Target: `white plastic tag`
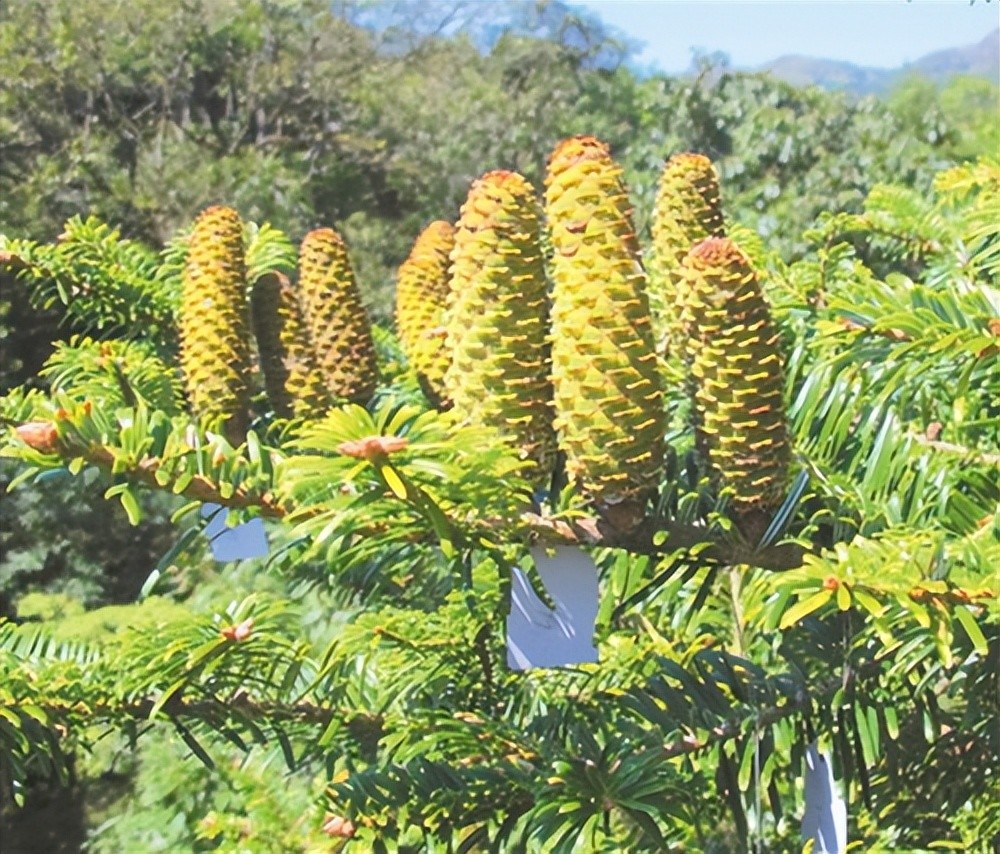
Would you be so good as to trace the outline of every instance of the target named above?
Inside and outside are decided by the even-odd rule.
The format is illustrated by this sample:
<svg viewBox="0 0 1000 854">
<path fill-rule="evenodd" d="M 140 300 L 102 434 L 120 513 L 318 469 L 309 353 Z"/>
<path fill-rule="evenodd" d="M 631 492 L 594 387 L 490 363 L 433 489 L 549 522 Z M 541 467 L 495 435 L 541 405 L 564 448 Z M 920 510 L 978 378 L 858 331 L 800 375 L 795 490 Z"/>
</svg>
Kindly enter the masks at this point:
<svg viewBox="0 0 1000 854">
<path fill-rule="evenodd" d="M 209 541 L 215 561 L 223 562 L 267 556 L 268 552 L 268 543 L 263 521 L 258 517 L 231 528 L 226 526 L 227 509 L 216 504 L 204 504 L 201 509 L 201 516 L 209 520 L 203 532 Z"/>
<path fill-rule="evenodd" d="M 551 551 L 540 547 L 530 550 L 539 574 L 550 596 L 558 606 L 552 611 L 536 596 L 524 572 L 514 569 L 511 588 L 511 607 L 507 622 L 507 663 L 513 670 L 524 670 L 535 667 L 555 667 L 597 661 L 598 657 L 593 641 L 594 626 L 598 609 L 598 570 L 589 554 L 573 546 L 560 546 Z"/>
<path fill-rule="evenodd" d="M 813 742 L 806 748 L 805 799 L 805 811 L 801 824 L 802 836 L 805 841 L 814 840 L 813 854 L 843 854 L 847 844 L 847 813 L 846 804 L 840 796 L 834 779 L 831 764 L 828 758 L 819 751 L 817 743 Z"/>
</svg>

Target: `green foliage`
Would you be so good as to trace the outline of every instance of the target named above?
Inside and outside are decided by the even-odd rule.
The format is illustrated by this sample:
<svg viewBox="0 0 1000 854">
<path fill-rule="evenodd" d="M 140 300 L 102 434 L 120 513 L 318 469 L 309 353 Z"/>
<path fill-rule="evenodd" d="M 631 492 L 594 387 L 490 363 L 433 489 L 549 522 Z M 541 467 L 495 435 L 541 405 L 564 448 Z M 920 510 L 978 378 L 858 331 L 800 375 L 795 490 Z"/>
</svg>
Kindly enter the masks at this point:
<svg viewBox="0 0 1000 854">
<path fill-rule="evenodd" d="M 135 406 L 141 402 L 152 408 L 174 416 L 181 409 L 181 394 L 178 380 L 171 368 L 160 359 L 145 341 L 110 340 L 102 342 L 85 337 L 74 337 L 68 342 L 58 342 L 53 353 L 40 371 L 40 375 L 46 378 L 52 391 L 65 391 L 77 401 L 98 400 L 110 405 Z"/>
<path fill-rule="evenodd" d="M 914 137 L 944 150 L 952 158 L 962 160 L 997 151 L 1000 146 L 1000 131 L 995 120 L 997 88 L 993 82 L 982 78 L 956 77 L 942 86 L 920 76 L 911 76 L 901 81 L 889 95 L 887 102 L 889 109 L 912 129 Z"/>
<path fill-rule="evenodd" d="M 127 516 L 120 508 L 109 507 L 102 497 L 107 486 L 93 469 L 74 478 L 61 466 L 34 481 L 32 488 L 5 495 L 0 503 L 0 607 L 8 614 L 28 590 L 59 591 L 89 605 L 132 601 L 147 577 L 150 568 L 170 546 L 176 533 L 167 520 L 174 502 L 161 494 L 144 494 L 137 497 L 145 519 L 138 528 L 132 527 Z M 5 459 L 0 467 L 0 486 L 5 493 L 18 472 L 13 462 Z"/>
<path fill-rule="evenodd" d="M 175 516 L 182 515 L 204 501 L 215 501 L 281 515 L 272 493 L 274 469 L 281 456 L 254 436 L 236 449 L 221 434 L 194 423 L 186 416 L 171 417 L 161 410 L 151 410 L 141 403 L 134 408 L 103 409 L 89 401 L 78 403 L 61 394 L 55 401 L 45 401 L 34 395 L 20 401 L 13 395 L 3 402 L 13 407 L 4 414 L 16 422 L 30 421 L 52 427 L 57 448 L 36 448 L 19 436 L 0 450 L 0 454 L 19 459 L 26 465 L 8 488 L 27 481 L 44 479 L 54 472 L 67 471 L 74 476 L 91 466 L 116 476 L 115 483 L 105 491 L 104 498 L 118 497 L 133 524 L 143 516 L 134 486 L 154 487 L 190 499 Z"/>
<path fill-rule="evenodd" d="M 320 830 L 322 816 L 308 783 L 288 776 L 279 749 L 248 758 L 238 748 L 221 740 L 212 744 L 213 751 L 223 760 L 211 771 L 192 758 L 184 759 L 189 750 L 177 733 L 157 730 L 145 737 L 141 754 L 120 757 L 114 771 L 105 771 L 106 777 L 125 778 L 117 787 L 92 785 L 105 800 L 88 811 L 88 823 L 94 830 L 87 841 L 88 850 L 108 854 L 131 850 L 166 850 L 191 852 L 246 851 L 261 854 L 312 854 L 330 850 L 330 841 Z"/>
<path fill-rule="evenodd" d="M 296 506 L 290 521 L 303 520 L 292 532 L 311 541 L 314 548 L 340 553 L 345 570 L 357 562 L 373 562 L 377 567 L 396 547 L 431 533 L 447 559 L 456 562 L 457 571 L 467 575 L 473 543 L 491 549 L 491 523 L 504 522 L 513 526 L 528 503 L 530 493 L 521 473 L 525 463 L 491 429 L 480 426 L 454 427 L 446 417 L 411 406 L 385 405 L 372 415 L 356 405 L 332 412 L 322 421 L 305 426 L 291 444 L 293 452 L 282 465 L 279 476 L 288 486 L 283 494 Z"/>
<path fill-rule="evenodd" d="M 83 330 L 129 336 L 141 336 L 162 347 L 173 343 L 173 317 L 179 302 L 179 291 L 158 280 L 155 274 L 158 264 L 158 257 L 142 244 L 122 238 L 120 232 L 91 216 L 84 220 L 77 216 L 68 220 L 58 242 L 53 244 L 0 238 L 0 264 L 15 272 L 25 287 L 25 299 L 44 309 L 60 303 L 68 320 Z"/>
<path fill-rule="evenodd" d="M 86 611 L 80 602 L 65 594 L 32 593 L 21 597 L 18 602 L 18 618 L 30 623 L 37 622 L 53 624 L 52 639 L 57 642 L 101 642 L 111 633 L 131 629 L 143 631 L 155 631 L 160 624 L 187 617 L 187 609 L 179 603 L 157 597 L 148 598 L 137 604 L 103 606 Z"/>
</svg>

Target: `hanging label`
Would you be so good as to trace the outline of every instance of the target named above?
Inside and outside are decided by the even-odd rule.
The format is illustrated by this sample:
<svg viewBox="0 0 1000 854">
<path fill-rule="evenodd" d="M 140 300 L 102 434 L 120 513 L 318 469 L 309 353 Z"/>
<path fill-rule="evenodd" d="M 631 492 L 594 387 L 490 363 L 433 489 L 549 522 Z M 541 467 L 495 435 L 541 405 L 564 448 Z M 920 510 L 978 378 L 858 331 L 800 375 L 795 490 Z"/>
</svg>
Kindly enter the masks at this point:
<svg viewBox="0 0 1000 854">
<path fill-rule="evenodd" d="M 847 839 L 847 813 L 846 804 L 840 796 L 833 775 L 832 767 L 828 757 L 819 752 L 817 743 L 813 742 L 806 748 L 805 795 L 805 811 L 801 826 L 804 841 L 813 840 L 813 854 L 842 854 L 846 851 Z"/>
<path fill-rule="evenodd" d="M 208 538 L 214 559 L 221 562 L 267 556 L 268 552 L 268 543 L 263 521 L 257 517 L 234 527 L 228 527 L 226 523 L 228 510 L 216 504 L 204 504 L 201 509 L 201 516 L 209 520 L 204 530 L 204 535 Z"/>
<path fill-rule="evenodd" d="M 560 546 L 553 549 L 533 548 L 531 553 L 540 576 L 549 595 L 558 606 L 552 611 L 537 597 L 524 573 L 516 568 L 513 573 L 511 589 L 511 605 L 507 623 L 507 664 L 516 671 L 537 667 L 556 667 L 598 661 L 597 651 L 593 643 L 594 626 L 598 609 L 598 570 L 589 554 L 573 546 Z"/>
</svg>

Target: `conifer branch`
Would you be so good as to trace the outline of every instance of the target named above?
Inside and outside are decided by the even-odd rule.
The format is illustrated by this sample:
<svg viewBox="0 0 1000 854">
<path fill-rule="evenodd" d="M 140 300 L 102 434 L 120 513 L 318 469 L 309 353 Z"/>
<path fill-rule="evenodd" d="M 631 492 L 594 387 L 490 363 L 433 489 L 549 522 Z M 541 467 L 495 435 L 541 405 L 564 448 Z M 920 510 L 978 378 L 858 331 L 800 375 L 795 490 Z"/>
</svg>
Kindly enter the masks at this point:
<svg viewBox="0 0 1000 854">
<path fill-rule="evenodd" d="M 573 545 L 622 549 L 635 554 L 655 555 L 697 549 L 699 560 L 722 565 L 746 565 L 773 571 L 787 571 L 801 566 L 806 549 L 796 543 L 784 543 L 757 551 L 745 542 L 720 539 L 703 526 L 677 523 L 650 516 L 643 519 L 635 526 L 623 531 L 597 516 L 568 520 L 547 518 L 534 513 L 525 513 L 513 524 L 508 520 L 494 520 L 488 524 L 493 530 L 514 529 L 538 545 Z M 31 445 L 37 450 L 56 452 L 67 459 L 80 458 L 106 472 L 112 472 L 154 489 L 173 490 L 178 480 L 174 475 L 163 479 L 163 459 L 148 456 L 124 470 L 109 447 L 97 444 L 81 442 L 72 436 L 59 436 L 54 446 Z M 207 476 L 198 474 L 191 478 L 178 493 L 189 499 L 236 509 L 255 509 L 264 518 L 282 519 L 294 511 L 298 520 L 311 516 L 310 508 L 293 508 L 283 503 L 270 491 L 261 492 L 237 486 L 229 495 L 224 495 L 219 484 Z M 360 536 L 376 536 L 384 529 L 375 525 L 371 530 L 355 531 Z M 32 425 L 22 425 L 18 433 L 28 444 L 32 444 L 32 435 L 25 429 Z"/>
</svg>

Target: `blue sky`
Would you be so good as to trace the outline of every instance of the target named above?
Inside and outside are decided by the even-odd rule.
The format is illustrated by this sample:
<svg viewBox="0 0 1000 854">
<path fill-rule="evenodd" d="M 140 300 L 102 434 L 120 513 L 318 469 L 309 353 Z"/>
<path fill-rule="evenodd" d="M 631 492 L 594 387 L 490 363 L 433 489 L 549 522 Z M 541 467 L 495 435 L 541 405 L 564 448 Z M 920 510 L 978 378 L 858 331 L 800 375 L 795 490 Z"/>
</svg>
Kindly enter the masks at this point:
<svg viewBox="0 0 1000 854">
<path fill-rule="evenodd" d="M 681 0 L 569 0 L 574 5 L 599 15 L 602 20 L 646 45 L 636 62 L 668 72 L 680 72 L 690 66 L 692 48 L 728 53 L 734 66 L 747 68 L 788 53 L 797 53 L 877 67 L 896 67 L 935 50 L 977 42 L 1000 24 L 1000 0 L 910 0 Z"/>
</svg>

